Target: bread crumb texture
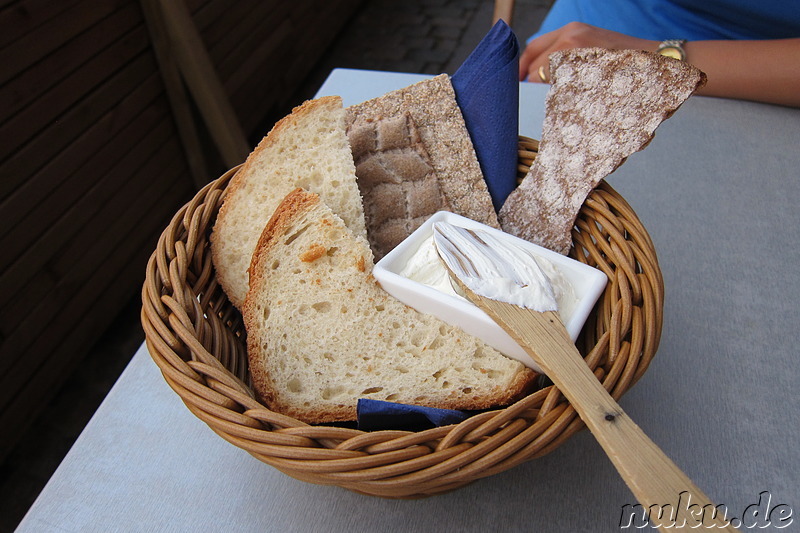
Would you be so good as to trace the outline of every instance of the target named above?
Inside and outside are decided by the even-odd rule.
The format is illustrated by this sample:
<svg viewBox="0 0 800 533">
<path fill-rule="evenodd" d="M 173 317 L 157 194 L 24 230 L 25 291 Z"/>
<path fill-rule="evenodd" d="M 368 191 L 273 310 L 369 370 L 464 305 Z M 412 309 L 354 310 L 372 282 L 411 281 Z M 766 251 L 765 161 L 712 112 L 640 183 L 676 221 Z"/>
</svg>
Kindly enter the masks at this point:
<svg viewBox="0 0 800 533">
<path fill-rule="evenodd" d="M 260 399 L 272 409 L 310 423 L 355 420 L 357 398 L 369 398 L 446 408 L 481 409 L 511 402 L 528 390 L 536 374 L 467 334 L 431 316 L 420 314 L 389 296 L 372 278 L 372 259 L 366 238 L 356 235 L 313 194 L 295 190 L 277 210 L 290 214 L 279 224 L 272 224 L 261 238 L 253 262 L 251 287 L 243 308 L 253 384 Z M 311 262 L 302 260 L 305 253 L 324 248 Z"/>
<path fill-rule="evenodd" d="M 218 279 L 231 302 L 240 308 L 248 289 L 248 270 L 253 252 L 263 228 L 276 208 L 287 194 L 298 187 L 318 193 L 345 222 L 354 233 L 364 236 L 366 232 L 361 199 L 355 177 L 355 167 L 345 131 L 344 112 L 340 97 L 326 97 L 304 103 L 279 122 L 259 144 L 230 183 L 211 236 L 212 256 Z"/>
</svg>

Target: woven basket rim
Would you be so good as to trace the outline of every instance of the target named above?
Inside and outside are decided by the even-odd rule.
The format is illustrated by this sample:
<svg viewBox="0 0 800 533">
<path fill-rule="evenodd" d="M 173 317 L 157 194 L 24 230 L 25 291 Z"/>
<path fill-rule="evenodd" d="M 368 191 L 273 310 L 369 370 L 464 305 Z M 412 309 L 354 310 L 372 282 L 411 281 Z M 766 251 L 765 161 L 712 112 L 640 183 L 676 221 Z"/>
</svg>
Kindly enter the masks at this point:
<svg viewBox="0 0 800 533">
<path fill-rule="evenodd" d="M 201 189 L 173 218 L 162 234 L 148 264 L 142 292 L 142 321 L 148 349 L 170 387 L 179 395 L 189 410 L 225 439 L 290 476 L 313 483 L 336 485 L 366 494 L 394 498 L 413 498 L 446 492 L 551 452 L 585 426 L 556 386 L 549 384 L 510 406 L 477 414 L 459 424 L 420 431 L 362 431 L 345 427 L 313 426 L 270 410 L 258 402 L 249 385 L 243 325 L 238 311 L 230 304 L 215 278 L 208 248 L 208 236 L 227 185 L 239 167 L 234 167 Z M 576 344 L 590 367 L 617 401 L 644 374 L 659 345 L 663 319 L 663 281 L 652 241 L 632 208 L 610 185 L 603 181 L 584 203 L 574 229 L 571 257 L 604 271 L 610 280 Z M 538 141 L 520 136 L 519 173 L 522 177 L 536 156 Z"/>
</svg>

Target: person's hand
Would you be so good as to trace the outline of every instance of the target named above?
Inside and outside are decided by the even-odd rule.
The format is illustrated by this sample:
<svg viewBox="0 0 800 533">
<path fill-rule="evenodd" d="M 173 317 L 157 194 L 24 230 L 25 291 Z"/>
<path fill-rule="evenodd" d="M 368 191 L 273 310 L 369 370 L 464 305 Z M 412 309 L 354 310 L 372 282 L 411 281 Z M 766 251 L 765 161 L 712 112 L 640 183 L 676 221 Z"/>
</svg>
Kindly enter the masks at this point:
<svg viewBox="0 0 800 533">
<path fill-rule="evenodd" d="M 631 49 L 655 51 L 660 42 L 641 39 L 579 22 L 572 22 L 554 31 L 544 34 L 529 43 L 520 57 L 519 70 L 520 81 L 544 82 L 549 83 L 550 77 L 548 56 L 553 52 L 565 49 L 595 47 L 614 49 Z"/>
<path fill-rule="evenodd" d="M 800 38 L 783 39 L 743 40 L 705 40 L 691 41 L 684 45 L 687 61 L 705 73 L 708 80 L 705 86 L 698 89 L 697 94 L 770 103 L 800 108 L 800 62 L 794 59 L 800 56 Z M 661 41 L 642 39 L 578 22 L 572 22 L 554 31 L 544 34 L 528 43 L 520 58 L 519 80 L 550 83 L 549 55 L 557 50 L 594 47 L 613 49 L 656 51 Z"/>
</svg>

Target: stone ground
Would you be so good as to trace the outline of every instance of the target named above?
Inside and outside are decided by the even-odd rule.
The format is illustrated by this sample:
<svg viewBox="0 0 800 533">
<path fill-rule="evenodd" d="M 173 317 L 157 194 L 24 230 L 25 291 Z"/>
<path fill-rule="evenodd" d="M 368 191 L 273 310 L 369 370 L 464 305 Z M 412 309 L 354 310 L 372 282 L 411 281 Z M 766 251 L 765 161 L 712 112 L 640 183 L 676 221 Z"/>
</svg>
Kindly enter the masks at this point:
<svg viewBox="0 0 800 533">
<path fill-rule="evenodd" d="M 338 67 L 433 74 L 454 72 L 491 26 L 494 1 L 488 0 L 369 0 L 332 45 L 298 94 L 297 104 L 313 95 L 332 69 Z M 116 380 L 144 338 L 139 321 L 140 302 L 136 297 L 123 311 L 53 400 L 0 467 L 0 532 L 13 531 Z M 522 41 L 537 29 L 553 0 L 517 0 L 511 27 Z"/>
</svg>

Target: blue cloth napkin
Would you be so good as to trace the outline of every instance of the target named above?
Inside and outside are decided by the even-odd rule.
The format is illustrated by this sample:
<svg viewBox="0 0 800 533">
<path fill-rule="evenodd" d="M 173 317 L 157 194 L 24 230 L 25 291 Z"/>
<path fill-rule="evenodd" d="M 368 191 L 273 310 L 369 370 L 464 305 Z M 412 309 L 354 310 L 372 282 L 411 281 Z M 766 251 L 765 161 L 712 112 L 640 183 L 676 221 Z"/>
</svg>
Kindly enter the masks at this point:
<svg viewBox="0 0 800 533">
<path fill-rule="evenodd" d="M 459 423 L 469 416 L 468 412 L 453 410 L 424 407 L 370 399 L 359 399 L 357 405 L 358 429 L 365 431 L 396 430 L 419 431 L 435 427 Z"/>
<path fill-rule="evenodd" d="M 506 198 L 516 188 L 516 176 L 519 124 L 518 114 L 519 96 L 518 68 L 519 62 L 519 43 L 511 28 L 500 19 L 482 40 L 451 78 L 457 101 L 464 117 L 495 209 L 499 211 Z"/>
</svg>

